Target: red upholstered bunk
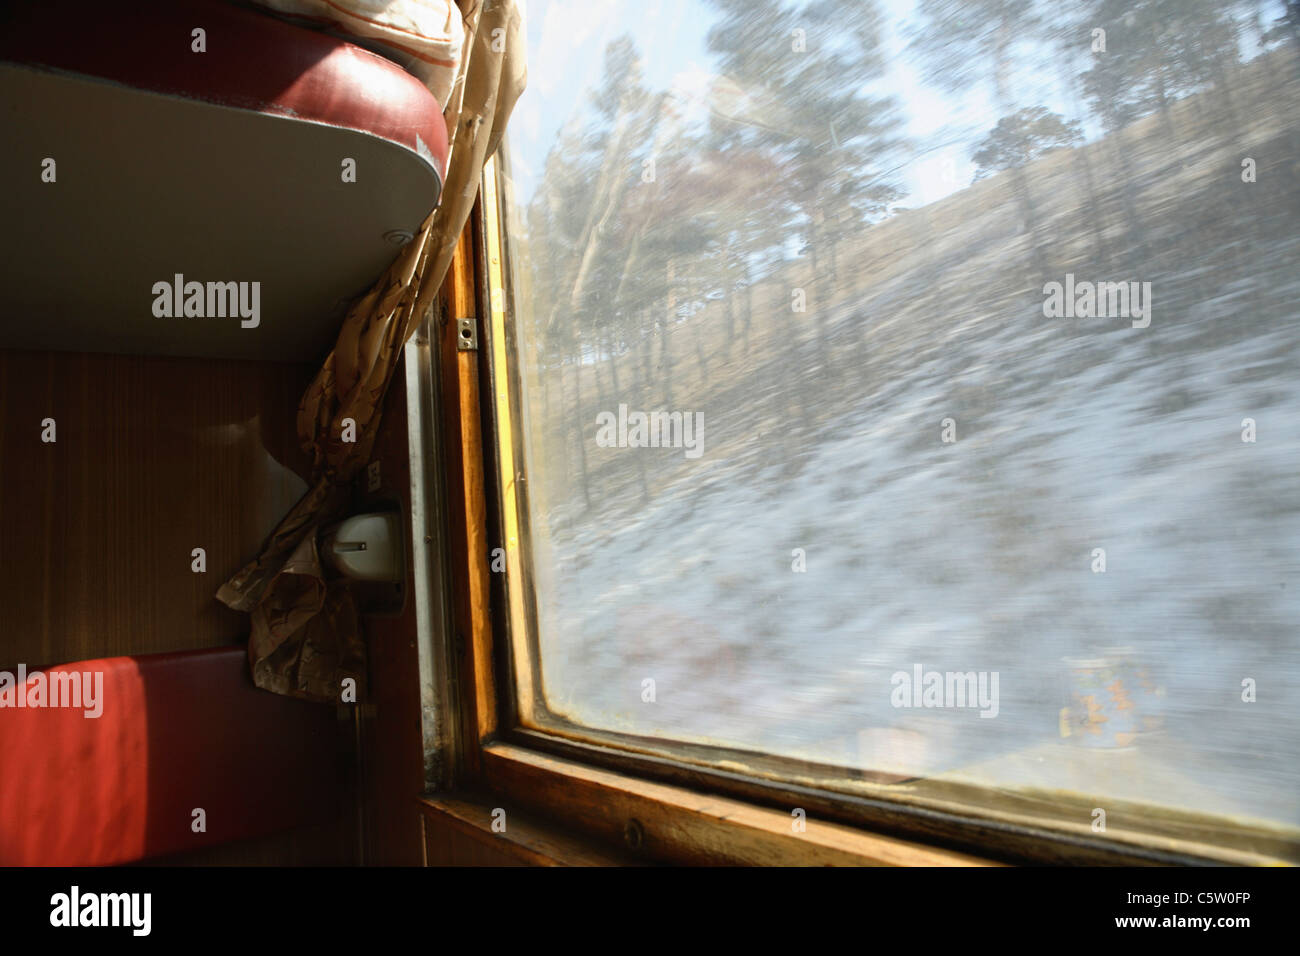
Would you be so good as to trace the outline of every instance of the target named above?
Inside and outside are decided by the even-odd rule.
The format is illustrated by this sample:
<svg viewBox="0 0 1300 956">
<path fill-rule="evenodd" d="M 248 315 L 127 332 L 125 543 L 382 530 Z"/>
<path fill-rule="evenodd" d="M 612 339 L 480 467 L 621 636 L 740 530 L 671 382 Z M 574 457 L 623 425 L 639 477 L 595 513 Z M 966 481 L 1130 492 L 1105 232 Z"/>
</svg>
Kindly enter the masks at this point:
<svg viewBox="0 0 1300 956">
<path fill-rule="evenodd" d="M 422 154 L 440 180 L 446 166 L 448 144 L 440 107 L 420 82 L 387 60 L 357 46 L 220 0 L 136 0 L 126 7 L 97 0 L 9 0 L 0 35 L 0 59 L 95 78 L 131 87 L 237 109 L 252 110 L 293 120 L 316 122 L 380 137 Z M 204 51 L 195 51 L 193 30 L 204 30 Z"/>
<path fill-rule="evenodd" d="M 243 648 L 218 649 L 87 661 L 32 672 L 21 686 L 5 688 L 6 706 L 0 709 L 0 747 L 5 769 L 0 776 L 0 865 L 106 865 L 163 856 L 303 825 L 330 822 L 342 811 L 339 795 L 344 772 L 335 709 L 263 692 L 252 685 Z M 72 691 L 53 675 L 78 675 L 77 701 L 86 705 L 85 681 L 95 687 L 93 707 L 49 706 L 74 700 Z M 42 706 L 15 707 L 17 692 Z"/>
<path fill-rule="evenodd" d="M 0 322 L 0 347 L 264 359 L 315 362 L 327 351 L 349 300 L 367 290 L 438 201 L 449 152 L 442 106 L 424 85 L 392 61 L 346 41 L 219 0 L 139 0 L 127 5 L 78 0 L 11 0 L 0 6 L 0 117 L 7 146 L 0 154 L 0 221 L 7 225 L 0 247 L 0 279 L 9 309 Z M 156 315 L 153 286 L 178 276 L 202 283 L 260 283 L 257 322 L 226 316 Z"/>
</svg>

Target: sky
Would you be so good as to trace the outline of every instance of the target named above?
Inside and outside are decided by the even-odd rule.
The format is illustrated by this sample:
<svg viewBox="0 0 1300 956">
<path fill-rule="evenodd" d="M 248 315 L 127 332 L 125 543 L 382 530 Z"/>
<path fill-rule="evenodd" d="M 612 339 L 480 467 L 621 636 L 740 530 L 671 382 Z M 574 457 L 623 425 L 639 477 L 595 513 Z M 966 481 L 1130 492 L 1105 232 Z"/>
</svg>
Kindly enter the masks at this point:
<svg viewBox="0 0 1300 956">
<path fill-rule="evenodd" d="M 510 122 L 511 157 L 518 198 L 526 203 L 557 133 L 585 101 L 586 91 L 600 83 L 604 46 L 623 33 L 633 35 L 641 52 L 646 84 L 654 90 L 673 89 L 679 101 L 703 113 L 716 76 L 712 55 L 706 50 L 705 35 L 716 13 L 702 0 L 529 0 L 527 12 L 528 86 Z M 918 70 L 901 55 L 907 41 L 899 28 L 910 19 L 915 0 L 885 0 L 889 72 L 877 86 L 900 99 L 905 134 L 930 141 L 950 126 L 990 128 L 996 120 L 987 97 L 980 89 L 956 98 L 925 86 Z M 958 143 L 928 152 L 900 172 L 912 206 L 932 202 L 970 183 L 974 170 L 967 146 Z"/>
<path fill-rule="evenodd" d="M 527 0 L 528 85 L 511 119 L 509 140 L 516 199 L 525 204 L 535 188 L 546 157 L 562 126 L 585 108 L 587 92 L 600 82 L 605 45 L 622 34 L 632 35 L 642 55 L 645 83 L 653 90 L 673 90 L 683 116 L 703 118 L 717 78 L 715 60 L 706 47 L 706 33 L 718 14 L 705 0 Z M 922 151 L 896 173 L 907 197 L 902 204 L 913 207 L 929 204 L 971 184 L 976 168 L 970 159 L 972 145 L 996 125 L 998 114 L 986 84 L 978 84 L 956 95 L 927 85 L 907 48 L 906 30 L 915 22 L 916 0 L 878 0 L 885 19 L 886 75 L 867 89 L 897 98 L 903 134 L 921 143 Z M 1013 71 L 1011 82 L 1015 99 L 1022 104 L 1039 104 L 1070 119 L 1080 120 L 1087 139 L 1101 132 L 1075 91 L 1064 88 L 1063 77 L 1087 60 L 1089 37 L 1080 38 L 1080 64 L 1062 64 L 1056 51 L 1020 44 L 1021 68 Z"/>
</svg>

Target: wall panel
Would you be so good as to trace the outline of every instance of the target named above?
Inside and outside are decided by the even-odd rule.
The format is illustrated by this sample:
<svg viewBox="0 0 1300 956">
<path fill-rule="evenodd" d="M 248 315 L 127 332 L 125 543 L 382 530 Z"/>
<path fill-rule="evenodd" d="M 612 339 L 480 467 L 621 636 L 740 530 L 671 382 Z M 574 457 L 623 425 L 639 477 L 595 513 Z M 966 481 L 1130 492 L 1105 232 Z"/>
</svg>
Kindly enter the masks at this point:
<svg viewBox="0 0 1300 956">
<path fill-rule="evenodd" d="M 296 402 L 314 370 L 308 365 L 50 352 L 0 351 L 0 649 L 0 666 L 19 663 L 37 665 L 122 654 L 139 654 L 240 643 L 247 634 L 247 618 L 222 606 L 213 596 L 222 581 L 253 555 L 267 533 L 305 490 L 306 461 L 296 444 Z M 192 548 L 206 550 L 206 573 L 192 571 Z M 42 442 L 42 420 L 54 419 L 55 442 Z"/>
</svg>

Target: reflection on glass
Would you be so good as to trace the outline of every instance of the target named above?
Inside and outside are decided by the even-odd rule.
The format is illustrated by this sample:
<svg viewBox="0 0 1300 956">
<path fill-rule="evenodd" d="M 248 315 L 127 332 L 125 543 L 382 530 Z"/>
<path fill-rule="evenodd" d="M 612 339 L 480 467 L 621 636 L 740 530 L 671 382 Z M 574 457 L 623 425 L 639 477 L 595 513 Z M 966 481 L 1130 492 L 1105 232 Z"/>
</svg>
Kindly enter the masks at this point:
<svg viewBox="0 0 1300 956">
<path fill-rule="evenodd" d="M 544 704 L 557 716 L 593 727 L 1015 790 L 1071 791 L 1296 825 L 1300 822 L 1300 375 L 1300 270 L 1300 34 L 1280 3 L 1102 0 L 1069 6 L 1020 0 L 675 0 L 578 5 L 530 3 L 530 86 L 512 124 L 507 193 Z"/>
</svg>

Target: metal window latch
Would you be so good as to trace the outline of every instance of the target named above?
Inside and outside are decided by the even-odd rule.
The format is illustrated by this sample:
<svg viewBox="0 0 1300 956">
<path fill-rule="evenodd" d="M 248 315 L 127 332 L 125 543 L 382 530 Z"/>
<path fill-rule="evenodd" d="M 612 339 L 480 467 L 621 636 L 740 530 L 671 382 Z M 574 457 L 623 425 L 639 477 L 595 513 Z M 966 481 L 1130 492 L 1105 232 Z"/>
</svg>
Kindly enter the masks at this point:
<svg viewBox="0 0 1300 956">
<path fill-rule="evenodd" d="M 478 346 L 477 332 L 475 320 L 471 318 L 459 318 L 457 322 L 457 345 L 458 351 L 477 350 Z"/>
</svg>

